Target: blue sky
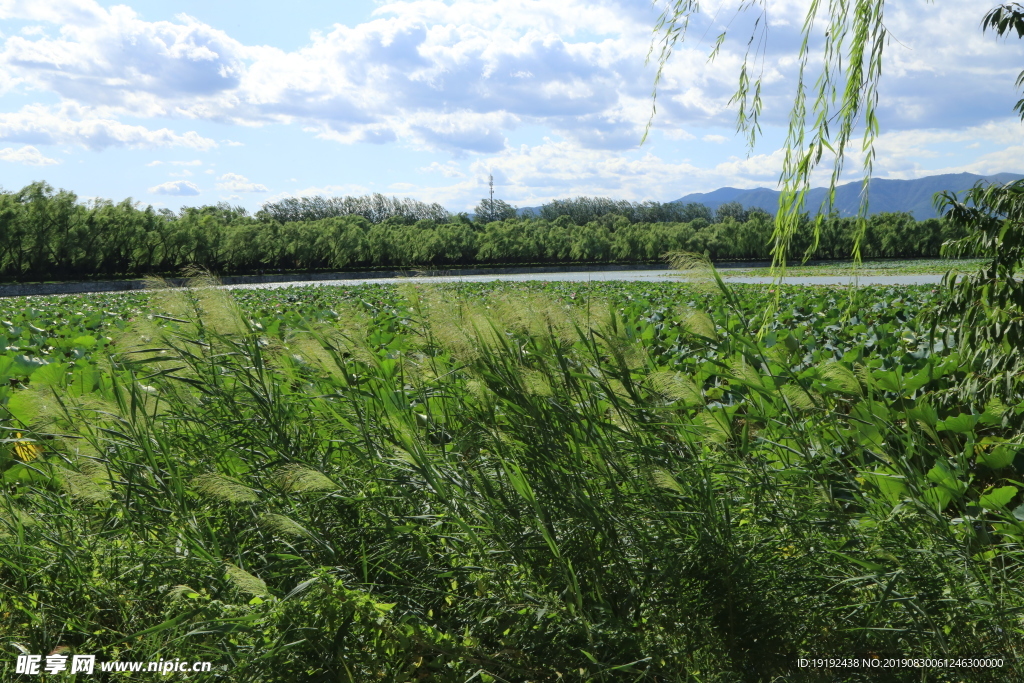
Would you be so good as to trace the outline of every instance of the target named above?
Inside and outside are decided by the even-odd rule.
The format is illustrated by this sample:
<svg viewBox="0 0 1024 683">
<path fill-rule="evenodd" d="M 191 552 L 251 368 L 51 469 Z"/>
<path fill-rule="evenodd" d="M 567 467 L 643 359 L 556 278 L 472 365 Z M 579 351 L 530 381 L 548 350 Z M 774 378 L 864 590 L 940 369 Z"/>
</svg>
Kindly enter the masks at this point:
<svg viewBox="0 0 1024 683">
<path fill-rule="evenodd" d="M 495 177 L 496 196 L 523 207 L 577 195 L 664 201 L 720 187 L 775 187 L 781 165 L 780 145 L 793 92 L 799 29 L 807 5 L 803 0 L 765 0 L 768 31 L 765 71 L 764 135 L 751 153 L 734 133 L 735 109 L 729 106 L 752 15 L 734 18 L 737 2 L 707 2 L 691 27 L 687 46 L 676 52 L 662 81 L 652 135 L 639 146 L 650 111 L 654 69 L 644 64 L 658 10 L 646 0 L 409 0 L 404 2 L 220 0 L 137 0 L 119 4 L 93 0 L 0 0 L 0 186 L 9 192 L 37 179 L 88 197 L 135 200 L 169 208 L 225 201 L 256 210 L 262 203 L 293 195 L 382 193 L 439 202 L 453 211 L 470 210 L 486 193 L 488 174 Z M 1015 75 L 1024 67 L 1024 42 L 982 35 L 978 24 L 994 0 L 891 1 L 885 23 L 891 34 L 880 106 L 882 131 L 875 168 L 880 177 L 909 178 L 947 172 L 1024 172 L 1024 128 L 1012 114 Z M 738 31 L 711 65 L 707 51 L 724 25 Z M 858 167 L 855 153 L 846 167 L 854 178 Z"/>
</svg>

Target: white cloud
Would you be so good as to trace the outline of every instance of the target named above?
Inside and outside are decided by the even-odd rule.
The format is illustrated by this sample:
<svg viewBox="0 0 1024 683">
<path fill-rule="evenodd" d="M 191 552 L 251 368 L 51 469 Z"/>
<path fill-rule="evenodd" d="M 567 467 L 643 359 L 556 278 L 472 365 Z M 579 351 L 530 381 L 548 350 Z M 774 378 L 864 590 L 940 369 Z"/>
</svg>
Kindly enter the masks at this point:
<svg viewBox="0 0 1024 683">
<path fill-rule="evenodd" d="M 153 130 L 137 125 L 127 124 L 84 107 L 66 103 L 58 107 L 48 107 L 41 105 L 27 105 L 17 112 L 0 114 L 0 140 L 38 144 L 75 144 L 95 150 L 118 146 L 153 148 L 158 147 L 187 147 L 203 151 L 216 147 L 215 142 L 192 131 L 179 134 L 167 128 Z"/>
<path fill-rule="evenodd" d="M 535 206 L 551 200 L 581 195 L 600 196 L 637 201 L 651 200 L 669 201 L 692 192 L 709 191 L 725 186 L 742 188 L 775 187 L 783 157 L 781 150 L 744 159 L 735 158 L 709 167 L 702 167 L 689 161 L 674 162 L 650 153 L 631 151 L 614 152 L 581 148 L 571 141 L 546 139 L 541 144 L 507 149 L 498 154 L 472 161 L 465 177 L 450 185 L 417 186 L 403 185 L 402 193 L 426 201 L 435 201 L 458 210 L 470 210 L 487 192 L 488 175 L 494 174 L 495 196 L 519 206 Z"/>
<path fill-rule="evenodd" d="M 58 24 L 59 36 L 16 36 L 5 40 L 0 54 L 0 67 L 22 82 L 88 108 L 101 109 L 112 117 L 183 117 L 249 125 L 296 122 L 324 138 L 344 143 L 405 141 L 424 148 L 491 153 L 503 149 L 505 134 L 524 120 L 562 117 L 557 126 L 572 136 L 578 117 L 587 117 L 579 135 L 586 145 L 623 144 L 608 129 L 624 123 L 632 145 L 638 140 L 636 121 L 620 121 L 620 91 L 635 89 L 652 12 L 613 2 L 598 2 L 583 9 L 578 0 L 560 5 L 518 0 L 496 10 L 491 0 L 391 3 L 378 8 L 375 19 L 353 27 L 339 25 L 314 36 L 312 44 L 290 53 L 272 47 L 246 46 L 222 32 L 182 14 L 173 22 L 145 22 L 127 6 L 104 8 L 88 0 L 36 0 L 36 6 L 8 0 L 0 15 Z M 572 40 L 578 34 L 595 34 L 608 37 Z"/>
<path fill-rule="evenodd" d="M 692 140 L 696 139 L 696 136 L 682 128 L 667 128 L 661 131 L 665 136 L 667 138 L 671 140 Z"/>
<path fill-rule="evenodd" d="M 313 36 L 311 44 L 294 51 L 246 44 L 185 14 L 172 21 L 147 22 L 123 4 L 105 8 L 90 0 L 6 0 L 0 7 L 0 18 L 17 18 L 60 27 L 56 38 L 37 30 L 7 38 L 0 52 L 0 68 L 10 82 L 54 92 L 67 102 L 104 112 L 107 129 L 123 116 L 189 118 L 239 124 L 296 123 L 320 136 L 343 144 L 405 142 L 423 148 L 482 153 L 500 152 L 508 132 L 521 125 L 539 123 L 586 148 L 618 150 L 636 147 L 650 111 L 649 91 L 654 72 L 642 66 L 657 8 L 623 0 L 568 0 L 561 2 L 470 0 L 384 2 L 370 21 L 351 27 L 338 24 Z M 905 128 L 989 116 L 1003 105 L 992 93 L 1011 95 L 1016 56 L 975 28 L 989 0 L 966 0 L 952 5 L 913 0 L 887 11 L 886 26 L 899 40 L 888 45 L 887 96 L 882 100 L 883 120 Z M 663 77 L 655 127 L 676 139 L 688 139 L 687 126 L 731 124 L 735 110 L 728 105 L 754 12 L 735 22 L 734 36 L 711 65 L 707 64 L 708 41 L 700 41 L 698 31 L 713 29 L 719 8 L 731 13 L 733 5 L 712 1 L 691 27 L 690 43 L 678 47 Z M 789 108 L 796 69 L 797 32 L 806 8 L 805 0 L 771 0 L 766 4 L 771 27 L 765 55 L 765 121 L 782 122 Z M 79 136 L 87 147 L 130 143 L 124 137 L 161 138 L 160 144 L 215 144 L 162 131 Z"/>
<path fill-rule="evenodd" d="M 331 197 L 336 196 L 359 196 L 369 194 L 374 191 L 363 184 L 346 184 L 341 185 L 312 186 L 296 191 L 283 192 L 272 195 L 265 200 L 268 202 L 275 202 L 288 197 L 300 197 L 323 196 Z"/>
<path fill-rule="evenodd" d="M 465 177 L 465 174 L 460 170 L 459 166 L 456 162 L 452 161 L 445 163 L 434 161 L 430 165 L 419 169 L 422 172 L 435 172 L 439 173 L 445 177 L 452 178 Z"/>
<path fill-rule="evenodd" d="M 634 151 L 650 115 L 653 69 L 643 67 L 657 8 L 630 0 L 566 0 L 556 3 L 533 0 L 413 0 L 382 3 L 369 21 L 351 27 L 335 23 L 297 50 L 248 45 L 185 14 L 172 21 L 146 21 L 124 4 L 104 7 L 93 0 L 0 0 L 0 19 L 28 20 L 36 28 L 0 39 L 0 92 L 44 92 L 61 100 L 58 106 L 33 105 L 0 115 L 0 140 L 30 145 L 78 145 L 97 150 L 112 147 L 182 147 L 204 151 L 219 144 L 194 131 L 180 132 L 164 127 L 167 120 L 248 126 L 292 125 L 336 144 L 394 143 L 478 160 L 468 175 L 461 164 L 434 162 L 420 170 L 458 181 L 448 187 L 410 189 L 426 200 L 477 201 L 480 164 L 497 164 L 507 176 L 510 200 L 527 203 L 569 194 L 612 194 L 629 198 L 662 198 L 721 186 L 774 185 L 782 162 L 775 151 L 700 167 Z M 977 25 L 991 0 L 938 3 L 910 0 L 887 9 L 886 28 L 898 39 L 889 43 L 879 116 L 884 130 L 876 167 L 891 174 L 923 172 L 922 163 L 938 164 L 946 143 L 968 146 L 981 140 L 1016 150 L 1020 132 L 1001 123 L 1016 98 L 1012 82 L 1020 67 L 1021 44 L 982 35 Z M 729 106 L 753 13 L 733 22 L 733 36 L 713 63 L 707 64 L 708 37 L 718 33 L 716 14 L 736 5 L 712 0 L 693 21 L 687 44 L 677 49 L 661 80 L 654 130 L 679 143 L 698 140 L 700 130 L 723 130 L 734 123 L 735 106 Z M 769 36 L 764 58 L 764 125 L 784 124 L 792 102 L 801 24 L 808 0 L 767 0 Z M 268 192 L 267 187 L 236 174 L 225 174 L 216 186 L 226 193 Z M 542 130 L 557 139 L 527 148 L 509 146 L 509 136 L 523 130 Z M 1020 166 L 1008 153 L 979 151 L 976 164 Z M 705 134 L 702 142 L 727 143 L 726 135 Z M 810 63 L 815 64 L 822 44 L 812 40 Z M 858 156 L 852 153 L 847 168 L 856 170 Z M 219 146 L 234 147 L 244 143 L 223 139 Z"/>
<path fill-rule="evenodd" d="M 0 161 L 3 161 L 28 165 L 41 166 L 59 164 L 59 160 L 46 157 L 37 149 L 29 144 L 18 149 L 10 148 L 0 149 Z"/>
<path fill-rule="evenodd" d="M 163 183 L 148 189 L 149 193 L 176 196 L 194 196 L 200 194 L 200 189 L 194 183 L 184 180 L 176 180 Z"/>
<path fill-rule="evenodd" d="M 217 183 L 216 188 L 221 191 L 238 193 L 243 192 L 247 193 L 254 192 L 259 193 L 268 192 L 268 188 L 264 185 L 250 182 L 247 178 L 241 175 L 232 173 L 227 173 L 218 178 L 219 182 Z"/>
</svg>

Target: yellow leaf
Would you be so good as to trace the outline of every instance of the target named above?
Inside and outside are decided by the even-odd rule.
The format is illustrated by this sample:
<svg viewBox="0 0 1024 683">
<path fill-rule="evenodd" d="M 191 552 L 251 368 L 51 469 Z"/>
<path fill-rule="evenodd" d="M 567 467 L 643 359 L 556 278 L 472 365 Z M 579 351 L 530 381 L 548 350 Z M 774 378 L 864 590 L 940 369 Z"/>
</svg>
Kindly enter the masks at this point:
<svg viewBox="0 0 1024 683">
<path fill-rule="evenodd" d="M 39 457 L 44 450 L 41 446 L 28 439 L 23 438 L 20 432 L 16 434 L 16 439 L 14 447 L 16 456 L 23 462 L 29 462 Z"/>
</svg>

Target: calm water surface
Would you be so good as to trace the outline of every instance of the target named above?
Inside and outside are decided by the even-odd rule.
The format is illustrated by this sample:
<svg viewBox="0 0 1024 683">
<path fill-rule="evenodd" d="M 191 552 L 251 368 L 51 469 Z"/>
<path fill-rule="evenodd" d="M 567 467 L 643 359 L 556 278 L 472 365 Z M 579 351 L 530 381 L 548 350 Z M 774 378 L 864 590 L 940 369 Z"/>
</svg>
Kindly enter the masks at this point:
<svg viewBox="0 0 1024 683">
<path fill-rule="evenodd" d="M 549 273 L 497 274 L 458 276 L 443 276 L 357 279 L 230 285 L 231 289 L 262 289 L 312 285 L 319 286 L 347 286 L 371 283 L 387 284 L 406 283 L 484 282 L 497 281 L 551 281 L 584 282 L 614 281 L 685 282 L 685 278 L 666 270 L 637 270 Z M 943 276 L 935 274 L 919 274 L 915 275 L 893 275 L 862 277 L 857 280 L 860 286 L 879 285 L 915 285 L 938 284 Z M 855 281 L 851 276 L 808 276 L 788 277 L 783 281 L 787 284 L 806 285 L 848 285 Z M 771 277 L 732 275 L 724 268 L 721 272 L 728 283 L 755 284 L 766 284 L 774 282 Z"/>
</svg>

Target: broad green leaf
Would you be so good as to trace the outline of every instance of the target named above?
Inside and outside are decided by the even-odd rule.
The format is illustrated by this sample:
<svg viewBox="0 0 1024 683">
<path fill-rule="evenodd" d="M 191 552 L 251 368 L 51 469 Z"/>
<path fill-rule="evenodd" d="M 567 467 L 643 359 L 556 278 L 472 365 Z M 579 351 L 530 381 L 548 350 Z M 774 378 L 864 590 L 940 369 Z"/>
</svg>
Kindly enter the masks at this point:
<svg viewBox="0 0 1024 683">
<path fill-rule="evenodd" d="M 908 490 L 903 477 L 892 470 L 884 467 L 878 469 L 871 473 L 867 473 L 866 477 L 875 484 L 882 496 L 890 503 L 895 504 L 899 502 L 906 494 Z"/>
<path fill-rule="evenodd" d="M 11 376 L 29 376 L 37 369 L 47 363 L 44 360 L 23 354 L 14 355 L 12 365 L 9 371 Z"/>
<path fill-rule="evenodd" d="M 873 373 L 873 377 L 880 387 L 890 392 L 901 392 L 902 390 L 900 377 L 895 371 L 885 371 Z"/>
<path fill-rule="evenodd" d="M 30 377 L 31 383 L 51 387 L 60 387 L 65 383 L 67 374 L 65 367 L 59 363 L 53 363 L 43 366 L 34 371 Z"/>
<path fill-rule="evenodd" d="M 938 422 L 938 414 L 934 407 L 924 400 L 918 402 L 916 406 L 910 410 L 909 414 L 913 418 L 930 427 L 935 427 Z"/>
<path fill-rule="evenodd" d="M 939 421 L 937 425 L 938 430 L 942 430 L 965 434 L 972 432 L 978 421 L 978 416 L 967 414 L 960 414 L 960 415 Z"/>
<path fill-rule="evenodd" d="M 1000 444 L 992 447 L 991 450 L 981 452 L 977 457 L 977 462 L 982 465 L 994 470 L 1000 470 L 1012 464 L 1020 447 L 1010 444 Z"/>
<path fill-rule="evenodd" d="M 989 509 L 994 509 L 1005 508 L 1016 495 L 1018 491 L 1017 487 L 1013 486 L 1004 486 L 991 489 L 979 498 L 979 504 L 983 507 Z"/>
<path fill-rule="evenodd" d="M 35 421 L 38 414 L 38 405 L 32 392 L 24 390 L 15 390 L 12 394 L 6 407 L 14 417 L 18 421 L 25 425 L 29 425 Z"/>
<path fill-rule="evenodd" d="M 953 492 L 949 489 L 943 486 L 935 486 L 924 491 L 923 496 L 925 501 L 934 509 L 939 512 L 943 511 L 953 499 Z"/>
<path fill-rule="evenodd" d="M 87 335 L 77 337 L 72 340 L 72 345 L 78 347 L 89 349 L 91 349 L 97 345 L 97 338 Z"/>
</svg>

